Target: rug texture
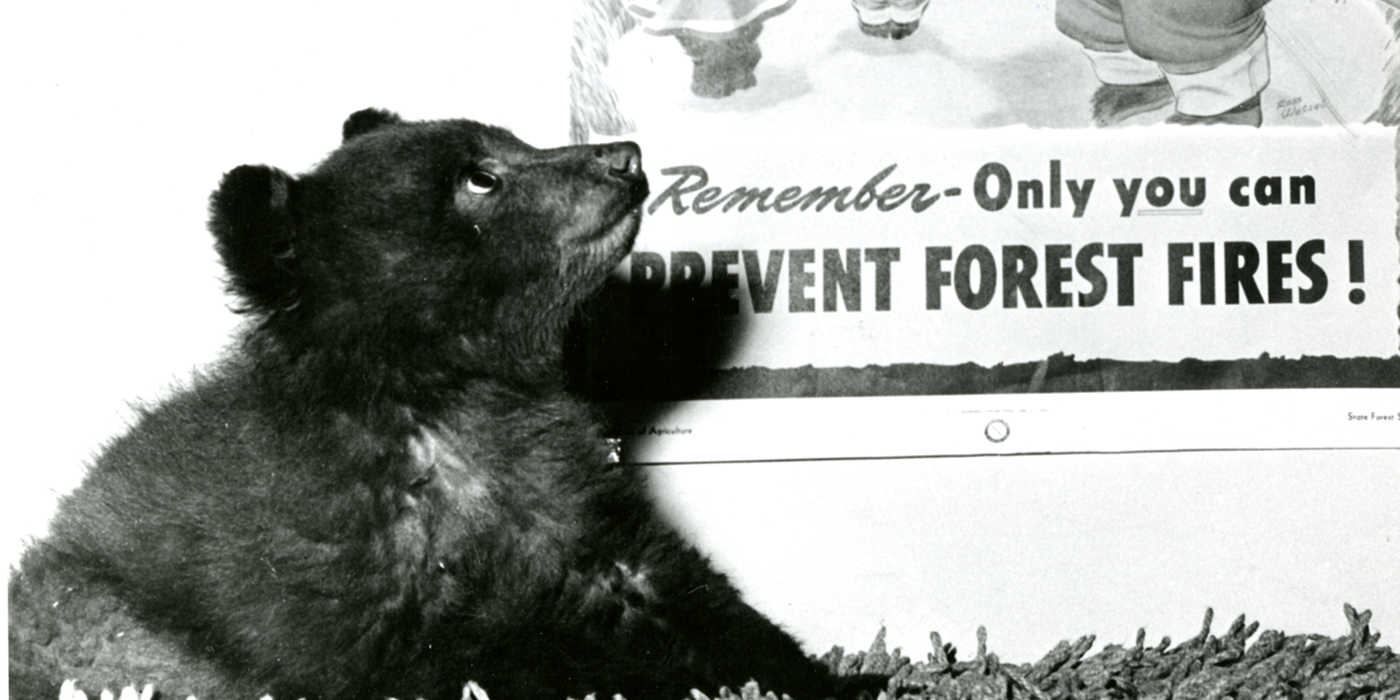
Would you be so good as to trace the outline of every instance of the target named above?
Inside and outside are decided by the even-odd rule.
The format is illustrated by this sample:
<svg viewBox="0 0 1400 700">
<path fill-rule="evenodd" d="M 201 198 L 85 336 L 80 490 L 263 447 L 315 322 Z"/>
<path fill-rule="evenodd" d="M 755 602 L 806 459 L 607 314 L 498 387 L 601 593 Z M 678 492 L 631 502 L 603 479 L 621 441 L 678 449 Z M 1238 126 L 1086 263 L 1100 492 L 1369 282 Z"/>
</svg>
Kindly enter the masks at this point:
<svg viewBox="0 0 1400 700">
<path fill-rule="evenodd" d="M 1174 647 L 1168 637 L 1153 647 L 1145 646 L 1145 631 L 1139 630 L 1134 647 L 1110 645 L 1091 655 L 1094 636 L 1062 642 L 1035 664 L 1008 664 L 986 649 L 986 630 L 979 630 L 976 657 L 959 662 L 952 647 L 943 643 L 937 633 L 931 635 L 933 650 L 924 661 L 913 662 L 896 651 L 886 652 L 882 630 L 869 650 L 848 655 L 838 646 L 822 658 L 840 673 L 891 673 L 890 695 L 947 700 L 1223 700 L 1376 700 L 1400 698 L 1400 658 L 1387 647 L 1378 645 L 1380 634 L 1369 629 L 1370 611 L 1358 612 L 1348 604 L 1344 609 L 1351 633 L 1335 639 L 1315 634 L 1288 634 L 1270 630 L 1257 634 L 1260 624 L 1238 617 L 1220 637 L 1211 633 L 1213 613 L 1208 610 L 1199 635 Z"/>
<path fill-rule="evenodd" d="M 869 650 L 847 653 L 839 645 L 820 658 L 838 675 L 879 674 L 891 676 L 882 700 L 1400 700 L 1400 657 L 1378 642 L 1381 634 L 1370 630 L 1371 611 L 1358 612 L 1348 604 L 1343 608 L 1351 633 L 1335 639 L 1315 634 L 1288 634 L 1270 630 L 1258 634 L 1259 624 L 1239 616 L 1220 637 L 1212 634 L 1213 611 L 1207 610 L 1200 634 L 1173 647 L 1169 637 L 1152 647 L 1145 646 L 1145 630 L 1139 630 L 1135 646 L 1108 645 L 1092 655 L 1093 635 L 1060 643 L 1040 660 L 1029 664 L 1006 663 L 987 650 L 987 632 L 979 628 L 976 656 L 960 662 L 953 645 L 943 643 L 937 631 L 930 635 L 933 651 L 920 662 L 886 649 L 884 629 L 879 632 Z M 696 688 L 686 700 L 793 700 L 751 682 L 737 691 L 722 687 L 709 694 Z M 147 700 L 159 696 L 157 688 L 123 689 L 120 700 Z M 463 700 L 490 700 L 489 690 L 469 681 L 463 688 Z M 84 700 L 90 696 L 67 683 L 58 700 Z M 109 689 L 100 696 L 109 699 L 115 696 Z"/>
</svg>

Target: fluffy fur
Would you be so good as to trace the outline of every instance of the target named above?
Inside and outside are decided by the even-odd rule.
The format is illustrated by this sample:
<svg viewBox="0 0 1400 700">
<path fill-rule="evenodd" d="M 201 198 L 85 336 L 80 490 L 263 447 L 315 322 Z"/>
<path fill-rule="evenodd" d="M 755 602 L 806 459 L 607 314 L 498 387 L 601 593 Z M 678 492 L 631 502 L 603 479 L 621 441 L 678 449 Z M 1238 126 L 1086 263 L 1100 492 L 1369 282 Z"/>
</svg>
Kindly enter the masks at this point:
<svg viewBox="0 0 1400 700">
<path fill-rule="evenodd" d="M 297 178 L 268 166 L 242 166 L 228 173 L 211 199 L 211 227 L 230 285 L 254 321 L 235 353 L 188 388 L 147 412 L 99 457 L 81 487 L 63 501 L 49 537 L 29 550 L 10 584 L 10 692 L 15 698 L 54 698 L 65 678 L 88 690 L 153 684 L 162 697 L 237 698 L 457 698 L 472 679 L 498 699 L 555 700 L 592 693 L 678 700 L 692 687 L 737 686 L 750 679 L 803 700 L 838 693 L 837 681 L 786 634 L 742 601 L 735 589 L 657 515 L 638 470 L 614 463 L 590 410 L 565 392 L 560 369 L 563 333 L 573 312 L 631 248 L 648 188 L 633 143 L 536 150 L 501 129 L 468 121 L 406 122 L 388 111 L 364 110 L 346 120 L 343 145 L 311 172 Z"/>
</svg>

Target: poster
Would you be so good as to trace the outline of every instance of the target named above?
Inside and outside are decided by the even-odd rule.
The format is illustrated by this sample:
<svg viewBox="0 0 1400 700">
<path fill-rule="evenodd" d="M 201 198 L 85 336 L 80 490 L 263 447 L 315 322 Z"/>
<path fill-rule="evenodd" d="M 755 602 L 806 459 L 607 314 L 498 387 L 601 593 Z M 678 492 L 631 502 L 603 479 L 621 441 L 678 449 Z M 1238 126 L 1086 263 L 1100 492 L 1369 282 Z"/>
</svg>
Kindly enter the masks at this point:
<svg viewBox="0 0 1400 700">
<path fill-rule="evenodd" d="M 1060 29 L 1059 2 L 865 2 L 729 3 L 767 14 L 730 80 L 697 68 L 695 40 L 648 20 L 647 12 L 693 4 L 575 1 L 571 133 L 575 142 L 632 139 L 642 145 L 654 189 L 637 249 L 591 312 L 604 331 L 585 344 L 581 390 L 608 402 L 622 458 L 651 468 L 677 519 L 756 600 L 818 649 L 833 639 L 858 639 L 874 617 L 888 625 L 890 643 L 919 658 L 932 628 L 967 648 L 981 625 L 1002 659 L 1036 659 L 1074 628 L 1092 629 L 1102 643 L 1130 643 L 1132 633 L 1190 635 L 1203 607 L 1243 612 L 1284 629 L 1333 629 L 1343 600 L 1361 600 L 1393 618 L 1400 453 L 1397 297 L 1395 98 L 1397 10 L 1385 1 L 1274 0 L 1263 8 L 1236 71 L 1257 94 L 1256 126 L 1175 125 L 1176 104 L 1150 69 L 1148 91 L 1105 91 L 1083 46 Z M 1327 292 L 1312 286 L 1304 245 L 1327 278 Z M 1226 264 L 1239 287 L 1226 298 Z M 1252 267 L 1258 296 L 1243 281 Z"/>
<path fill-rule="evenodd" d="M 1256 13 L 1261 33 L 1250 45 L 1255 125 L 1177 125 L 1191 89 L 1159 80 L 1166 100 L 1110 111 L 1090 53 L 1070 38 L 1066 13 L 1046 4 L 989 18 L 979 10 L 940 2 L 908 10 L 902 37 L 872 34 L 864 3 L 791 7 L 758 20 L 724 16 L 753 35 L 680 21 L 691 5 L 661 2 L 669 25 L 635 4 L 577 3 L 573 118 L 575 139 L 633 138 L 643 144 L 653 176 L 643 235 L 591 317 L 598 330 L 587 351 L 588 388 L 612 402 L 624 457 L 649 462 L 1109 450 L 1397 445 L 1390 399 L 1376 391 L 1400 388 L 1400 250 L 1396 240 L 1395 15 L 1385 3 L 1281 0 Z M 1160 391 L 1186 392 L 1170 445 L 1156 439 L 1160 425 L 1071 440 L 1076 419 L 1131 401 L 1160 404 Z M 748 46 L 726 95 L 708 85 L 724 63 L 702 48 Z M 928 416 L 961 416 L 969 395 L 982 395 L 981 424 L 947 434 Z M 1184 416 L 1234 416 L 1234 439 L 1223 441 Z M 1051 397 L 985 400 L 987 394 L 1055 394 Z M 879 16 L 901 16 L 895 2 Z M 1340 406 L 1366 404 L 1365 415 Z"/>
</svg>

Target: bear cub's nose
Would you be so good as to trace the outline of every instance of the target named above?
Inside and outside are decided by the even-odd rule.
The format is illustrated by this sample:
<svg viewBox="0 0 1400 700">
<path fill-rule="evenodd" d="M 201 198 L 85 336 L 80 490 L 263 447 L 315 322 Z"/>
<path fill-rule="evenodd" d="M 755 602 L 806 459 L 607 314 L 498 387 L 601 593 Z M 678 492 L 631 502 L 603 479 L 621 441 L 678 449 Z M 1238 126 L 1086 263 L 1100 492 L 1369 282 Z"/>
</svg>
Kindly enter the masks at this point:
<svg viewBox="0 0 1400 700">
<path fill-rule="evenodd" d="M 640 147 L 634 142 L 618 142 L 597 146 L 594 151 L 594 157 L 605 164 L 611 174 L 623 179 L 632 180 L 644 180 L 641 164 L 641 154 Z"/>
</svg>

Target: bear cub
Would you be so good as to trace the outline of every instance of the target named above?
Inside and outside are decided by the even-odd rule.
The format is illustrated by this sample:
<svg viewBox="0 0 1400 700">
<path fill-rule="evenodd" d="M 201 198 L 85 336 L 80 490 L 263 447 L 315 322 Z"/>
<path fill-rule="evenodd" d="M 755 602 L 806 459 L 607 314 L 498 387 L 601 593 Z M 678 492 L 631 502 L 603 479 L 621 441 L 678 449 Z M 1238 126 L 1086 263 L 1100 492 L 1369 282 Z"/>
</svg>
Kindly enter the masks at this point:
<svg viewBox="0 0 1400 700">
<path fill-rule="evenodd" d="M 631 700 L 682 700 L 691 688 L 737 687 L 752 678 L 768 689 L 811 700 L 842 692 L 841 682 L 757 611 L 658 515 L 639 470 L 616 462 L 589 408 L 565 392 L 561 358 L 569 318 L 631 249 L 648 189 L 636 144 L 535 149 L 502 129 L 465 120 L 410 122 L 383 110 L 362 110 L 344 122 L 342 145 L 309 173 L 297 177 L 264 165 L 234 168 L 210 198 L 211 228 L 232 291 L 251 320 L 229 356 L 149 411 L 97 459 L 80 487 L 63 500 L 48 537 L 31 547 L 10 580 L 10 693 L 19 699 L 56 698 L 65 679 L 87 692 L 151 685 L 160 698 L 460 698 L 471 680 L 500 700 L 553 700 L 619 693 Z"/>
</svg>

